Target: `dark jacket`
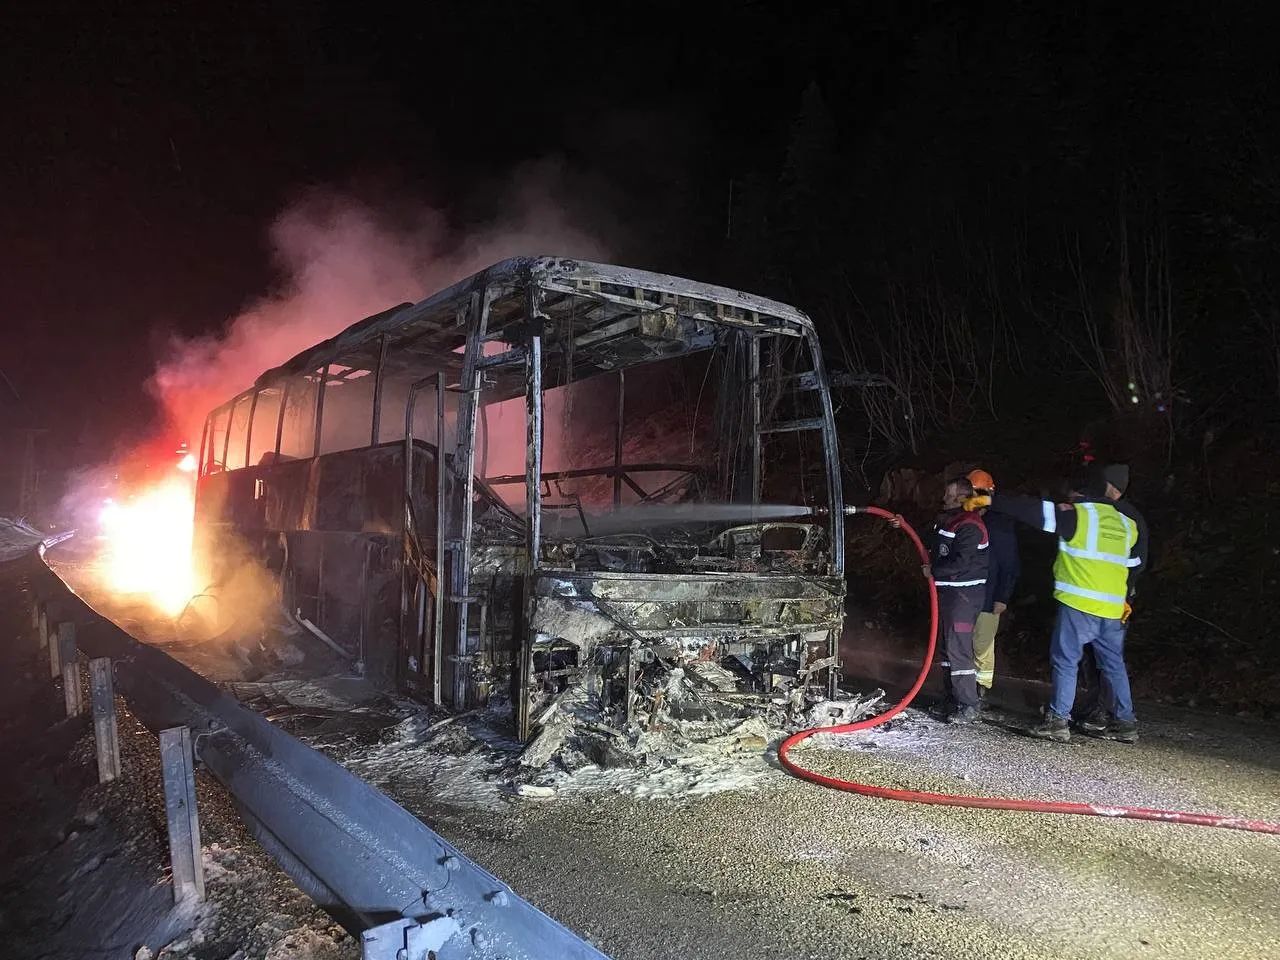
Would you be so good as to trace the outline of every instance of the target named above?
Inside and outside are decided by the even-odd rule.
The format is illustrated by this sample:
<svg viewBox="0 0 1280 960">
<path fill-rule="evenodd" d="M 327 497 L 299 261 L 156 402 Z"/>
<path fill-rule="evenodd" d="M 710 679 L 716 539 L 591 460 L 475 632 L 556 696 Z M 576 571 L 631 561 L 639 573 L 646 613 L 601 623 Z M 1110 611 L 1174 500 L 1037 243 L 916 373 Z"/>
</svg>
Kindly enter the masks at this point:
<svg viewBox="0 0 1280 960">
<path fill-rule="evenodd" d="M 988 558 L 989 549 L 987 530 L 981 514 L 958 509 L 942 512 L 935 523 L 931 559 L 932 571 L 937 587 L 985 586 L 987 579 L 989 563 Z"/>
<path fill-rule="evenodd" d="M 1138 539 L 1130 555 L 1138 564 L 1129 570 L 1128 587 L 1128 593 L 1130 598 L 1134 597 L 1137 577 L 1146 568 L 1148 561 L 1149 537 L 1147 524 L 1145 519 L 1129 499 L 1123 498 L 1114 502 L 1114 506 L 1123 514 L 1133 520 L 1137 528 Z"/>
<path fill-rule="evenodd" d="M 989 540 L 989 566 L 983 612 L 991 613 L 996 602 L 1008 605 L 1021 572 L 1019 551 L 1015 523 L 1010 516 L 988 511 L 983 517 Z"/>
</svg>

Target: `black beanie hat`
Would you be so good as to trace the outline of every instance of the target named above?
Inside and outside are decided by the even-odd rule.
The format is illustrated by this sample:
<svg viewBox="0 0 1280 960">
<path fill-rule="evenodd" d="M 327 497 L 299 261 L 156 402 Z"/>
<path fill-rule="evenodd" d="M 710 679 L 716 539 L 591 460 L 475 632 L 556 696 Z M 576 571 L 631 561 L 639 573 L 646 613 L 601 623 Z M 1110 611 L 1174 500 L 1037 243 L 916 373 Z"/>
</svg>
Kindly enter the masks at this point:
<svg viewBox="0 0 1280 960">
<path fill-rule="evenodd" d="M 1102 476 L 1104 480 L 1119 491 L 1123 496 L 1130 482 L 1130 470 L 1127 464 L 1110 464 L 1103 469 Z"/>
</svg>

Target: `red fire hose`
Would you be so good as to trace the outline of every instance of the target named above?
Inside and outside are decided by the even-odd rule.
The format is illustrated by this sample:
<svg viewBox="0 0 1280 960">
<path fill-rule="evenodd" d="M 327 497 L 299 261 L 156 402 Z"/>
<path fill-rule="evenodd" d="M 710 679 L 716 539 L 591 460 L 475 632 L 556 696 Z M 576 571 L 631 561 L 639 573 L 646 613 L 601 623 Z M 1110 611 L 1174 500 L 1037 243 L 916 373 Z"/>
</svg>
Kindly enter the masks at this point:
<svg viewBox="0 0 1280 960">
<path fill-rule="evenodd" d="M 803 730 L 787 738 L 779 747 L 778 756 L 782 765 L 795 776 L 831 788 L 879 798 L 927 804 L 1046 813 L 1071 814 L 1158 821 L 1242 830 L 1280 835 L 1280 823 L 1229 816 L 1100 804 L 945 794 L 891 788 L 826 776 L 802 767 L 788 756 L 792 748 L 817 733 L 842 734 L 870 729 L 888 722 L 908 707 L 920 690 L 932 665 L 938 625 L 938 600 L 935 583 L 929 579 L 930 630 L 926 653 L 918 676 L 905 697 L 886 712 L 853 723 Z M 924 563 L 928 563 L 928 555 L 917 533 L 903 520 L 899 527 L 912 539 Z M 875 515 L 888 520 L 901 519 L 888 511 L 873 507 L 861 507 L 855 511 Z"/>
</svg>

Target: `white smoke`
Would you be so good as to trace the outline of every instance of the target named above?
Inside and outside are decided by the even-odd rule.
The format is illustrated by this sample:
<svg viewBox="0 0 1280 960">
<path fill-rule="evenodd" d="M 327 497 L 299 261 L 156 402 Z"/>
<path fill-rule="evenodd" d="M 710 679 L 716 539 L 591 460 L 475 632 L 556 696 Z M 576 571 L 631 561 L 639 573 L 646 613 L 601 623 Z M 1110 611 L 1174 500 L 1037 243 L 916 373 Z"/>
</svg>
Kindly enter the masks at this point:
<svg viewBox="0 0 1280 960">
<path fill-rule="evenodd" d="M 259 374 L 365 317 L 405 301 L 416 301 L 499 260 L 518 255 L 543 254 L 599 259 L 607 256 L 602 242 L 569 222 L 544 175 L 533 179 L 507 191 L 506 213 L 492 222 L 462 233 L 449 228 L 445 214 L 420 204 L 374 205 L 335 189 L 314 189 L 279 214 L 268 233 L 281 278 L 279 290 L 258 300 L 215 335 L 194 339 L 173 338 L 149 385 L 161 403 L 170 425 L 196 446 L 204 418 L 211 409 L 251 385 Z"/>
</svg>

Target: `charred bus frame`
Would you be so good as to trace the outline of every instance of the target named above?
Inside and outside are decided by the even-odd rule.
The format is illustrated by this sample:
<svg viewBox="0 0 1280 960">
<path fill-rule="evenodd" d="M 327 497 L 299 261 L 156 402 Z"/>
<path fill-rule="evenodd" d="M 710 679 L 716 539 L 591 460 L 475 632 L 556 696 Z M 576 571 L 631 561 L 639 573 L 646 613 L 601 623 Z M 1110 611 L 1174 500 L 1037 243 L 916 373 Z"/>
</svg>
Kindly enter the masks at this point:
<svg viewBox="0 0 1280 960">
<path fill-rule="evenodd" d="M 809 318 L 790 306 L 728 289 L 627 268 L 554 257 L 505 260 L 418 303 L 406 303 L 366 319 L 262 375 L 253 387 L 210 413 L 202 436 L 196 513 L 198 548 L 215 558 L 246 547 L 277 574 L 289 613 L 369 677 L 454 709 L 468 709 L 510 689 L 519 735 L 529 737 L 543 702 L 590 671 L 605 706 L 629 720 L 643 670 L 691 661 L 726 663 L 746 699 L 831 695 L 836 685 L 844 593 L 843 507 L 832 405 L 818 341 Z M 720 384 L 717 419 L 703 463 L 625 462 L 627 371 L 701 356 Z M 544 470 L 545 402 L 550 391 L 607 375 L 615 379 L 616 416 L 610 462 L 571 469 Z M 810 493 L 802 522 L 766 523 L 751 510 L 762 501 L 766 460 L 775 444 L 788 441 L 809 452 L 820 493 Z M 523 472 L 486 478 L 489 408 L 523 397 Z M 556 496 L 560 483 L 603 478 L 616 515 L 630 517 L 614 535 L 593 535 L 581 498 Z M 671 496 L 736 505 L 722 518 L 646 518 L 647 509 Z M 641 484 L 644 475 L 676 478 L 656 491 Z M 582 534 L 564 534 L 568 521 L 580 521 Z"/>
</svg>

